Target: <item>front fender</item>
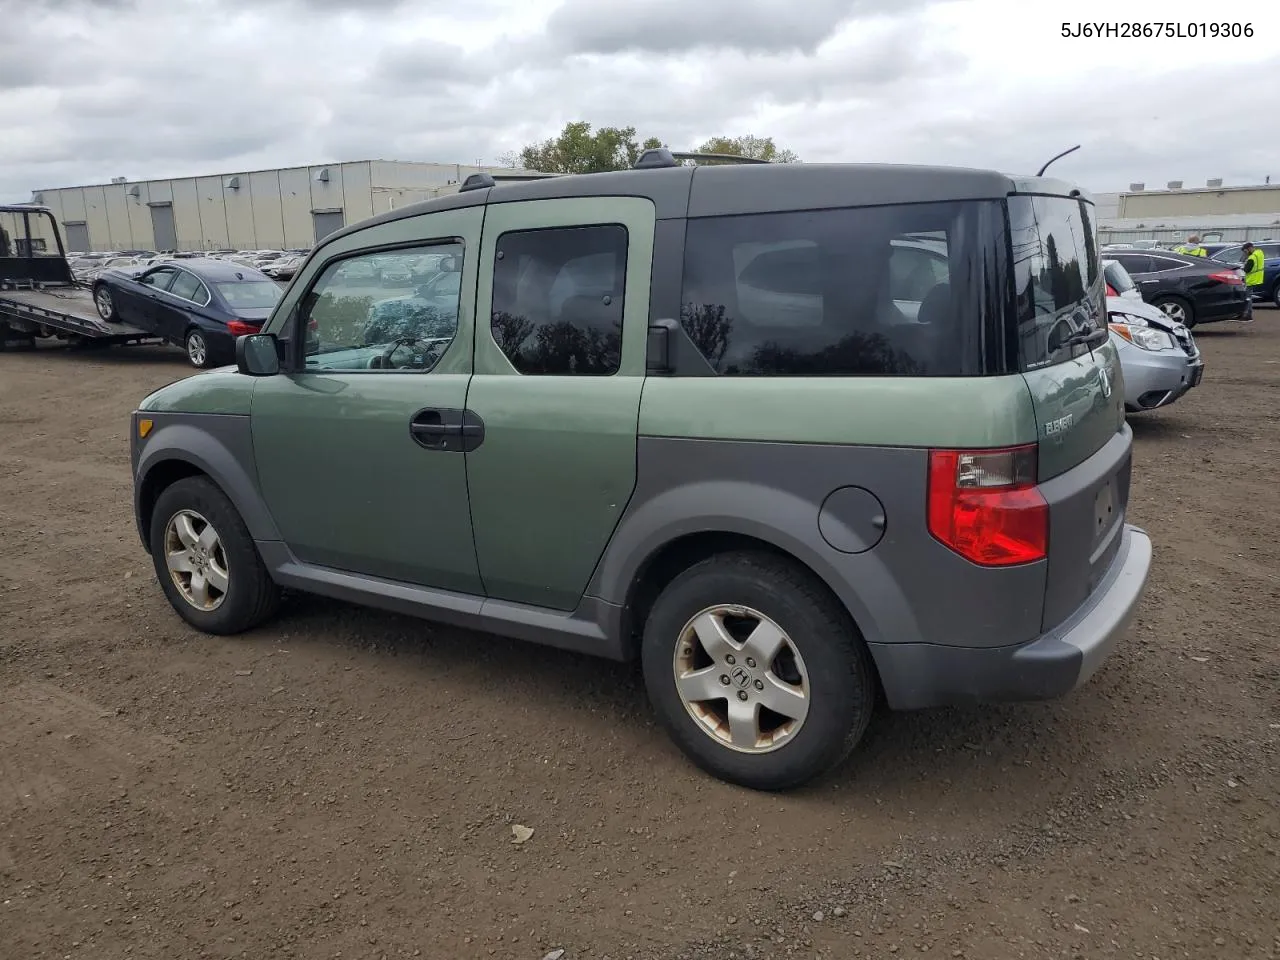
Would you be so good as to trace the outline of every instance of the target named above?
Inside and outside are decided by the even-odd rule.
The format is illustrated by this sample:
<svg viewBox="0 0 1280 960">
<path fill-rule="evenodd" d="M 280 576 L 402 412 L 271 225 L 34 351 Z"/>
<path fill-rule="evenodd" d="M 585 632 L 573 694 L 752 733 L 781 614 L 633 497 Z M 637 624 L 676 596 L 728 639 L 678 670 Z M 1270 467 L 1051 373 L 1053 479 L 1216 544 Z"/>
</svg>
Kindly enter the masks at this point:
<svg viewBox="0 0 1280 960">
<path fill-rule="evenodd" d="M 197 413 L 148 413 L 144 416 L 155 424 L 146 438 L 138 441 L 134 460 L 134 507 L 140 535 L 146 545 L 149 507 L 159 492 L 153 488 L 155 479 L 176 462 L 187 464 L 208 476 L 229 498 L 255 540 L 280 540 L 278 529 L 259 491 L 252 443 L 251 420 L 249 416 Z"/>
</svg>

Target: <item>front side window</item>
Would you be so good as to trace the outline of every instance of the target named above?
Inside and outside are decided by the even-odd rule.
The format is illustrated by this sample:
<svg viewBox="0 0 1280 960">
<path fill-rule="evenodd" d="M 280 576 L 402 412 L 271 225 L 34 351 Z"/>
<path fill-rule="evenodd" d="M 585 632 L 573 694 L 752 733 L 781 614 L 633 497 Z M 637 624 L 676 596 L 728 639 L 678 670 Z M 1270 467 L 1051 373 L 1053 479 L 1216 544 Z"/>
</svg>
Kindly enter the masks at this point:
<svg viewBox="0 0 1280 960">
<path fill-rule="evenodd" d="M 628 236 L 625 226 L 611 224 L 510 232 L 499 237 L 495 255 L 491 323 L 492 337 L 517 372 L 527 375 L 611 376 L 620 369 Z"/>
<path fill-rule="evenodd" d="M 174 268 L 162 267 L 140 278 L 140 282 L 157 289 L 166 290 L 177 272 Z"/>
<path fill-rule="evenodd" d="M 1230 264 L 1236 264 L 1241 262 L 1242 258 L 1242 248 L 1237 245 L 1224 248 L 1212 255 L 1211 259 Z"/>
<path fill-rule="evenodd" d="M 1000 260 L 1004 233 L 1002 209 L 996 200 L 834 209 L 692 219 L 687 224 L 681 314 L 681 327 L 715 374 L 722 376 L 975 376 L 986 370 L 987 330 L 1004 315 Z"/>
<path fill-rule="evenodd" d="M 354 369 L 426 371 L 435 366 L 457 332 L 464 248 L 461 241 L 354 256 L 328 265 L 304 300 L 307 329 L 306 368 L 320 370 Z M 435 253 L 429 270 L 415 273 L 412 267 L 425 252 Z M 277 287 L 272 281 L 259 281 L 270 287 Z"/>
<path fill-rule="evenodd" d="M 1018 195 L 1008 199 L 1017 329 L 1021 365 L 1026 371 L 1067 360 L 1088 347 L 1073 341 L 1073 336 L 1088 328 L 1099 328 L 1105 325 L 1105 287 L 1102 280 L 1095 228 L 1088 203 L 1068 197 Z M 1115 254 L 1116 259 L 1127 266 L 1129 255 Z"/>
</svg>

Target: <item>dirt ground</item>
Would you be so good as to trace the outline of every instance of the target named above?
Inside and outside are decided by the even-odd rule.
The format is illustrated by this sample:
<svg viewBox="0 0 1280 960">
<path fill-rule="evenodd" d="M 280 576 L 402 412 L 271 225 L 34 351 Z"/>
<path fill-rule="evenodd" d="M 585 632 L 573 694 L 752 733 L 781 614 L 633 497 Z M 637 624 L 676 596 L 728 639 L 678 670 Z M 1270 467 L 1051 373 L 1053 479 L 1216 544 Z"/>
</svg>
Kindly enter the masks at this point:
<svg viewBox="0 0 1280 960">
<path fill-rule="evenodd" d="M 165 604 L 131 521 L 127 413 L 148 390 L 189 372 L 175 350 L 132 347 L 96 354 L 51 350 L 0 355 L 0 958 L 540 958 L 562 948 L 565 959 L 834 957 L 1275 958 L 1280 956 L 1280 496 L 1280 312 L 1261 310 L 1254 325 L 1214 325 L 1198 333 L 1208 361 L 1204 385 L 1166 411 L 1132 419 L 1137 440 L 1131 518 L 1151 531 L 1156 549 L 1154 577 L 1133 633 L 1087 687 L 1058 703 L 878 716 L 860 750 L 835 776 L 795 794 L 771 797 L 729 787 L 696 772 L 653 725 L 637 673 L 627 667 L 318 600 L 293 600 L 275 623 L 244 638 L 214 639 L 191 632 Z M 513 843 L 513 823 L 534 829 L 526 843 Z"/>
</svg>

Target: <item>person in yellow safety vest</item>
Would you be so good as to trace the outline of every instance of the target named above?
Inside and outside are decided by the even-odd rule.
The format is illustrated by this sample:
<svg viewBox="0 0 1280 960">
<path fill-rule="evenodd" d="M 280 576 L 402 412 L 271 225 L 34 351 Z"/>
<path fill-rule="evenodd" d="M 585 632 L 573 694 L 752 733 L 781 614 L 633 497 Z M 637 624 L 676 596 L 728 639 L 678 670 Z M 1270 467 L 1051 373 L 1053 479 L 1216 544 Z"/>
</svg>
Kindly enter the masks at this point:
<svg viewBox="0 0 1280 960">
<path fill-rule="evenodd" d="M 1250 242 L 1245 242 L 1242 247 L 1243 265 L 1245 272 L 1245 283 L 1251 295 L 1256 293 L 1262 287 L 1264 280 L 1264 255 L 1262 250 L 1257 248 Z"/>
<path fill-rule="evenodd" d="M 1176 247 L 1174 252 L 1204 258 L 1208 256 L 1207 251 L 1200 243 L 1199 237 L 1193 234 L 1188 239 L 1187 243 Z"/>
</svg>

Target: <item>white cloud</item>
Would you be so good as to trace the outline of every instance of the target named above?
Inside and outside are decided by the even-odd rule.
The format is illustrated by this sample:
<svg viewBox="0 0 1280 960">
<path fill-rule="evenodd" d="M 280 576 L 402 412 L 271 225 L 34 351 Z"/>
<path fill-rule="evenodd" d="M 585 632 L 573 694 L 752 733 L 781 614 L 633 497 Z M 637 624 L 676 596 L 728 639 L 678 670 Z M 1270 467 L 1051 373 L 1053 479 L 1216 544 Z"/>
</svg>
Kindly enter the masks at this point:
<svg viewBox="0 0 1280 960">
<path fill-rule="evenodd" d="M 1069 6 L 1007 0 L 817 0 L 806 6 L 780 0 L 636 0 L 626 4 L 558 0 L 363 0 L 0 0 L 0 200 L 24 200 L 41 187 L 367 158 L 495 162 L 502 153 L 553 134 L 568 120 L 626 126 L 686 149 L 715 133 L 770 135 L 808 161 L 852 160 L 960 164 L 1027 172 L 1072 143 L 1085 145 L 1053 168 L 1095 190 L 1119 189 L 1132 180 L 1227 178 L 1230 183 L 1280 176 L 1280 135 L 1267 120 L 1265 87 L 1280 65 L 1280 12 L 1254 15 L 1252 38 L 1063 38 L 1061 17 L 1076 21 L 1243 22 L 1245 7 L 1210 8 L 1183 0 L 1076 0 Z M 1262 93 L 1260 109 L 1246 98 Z"/>
</svg>

